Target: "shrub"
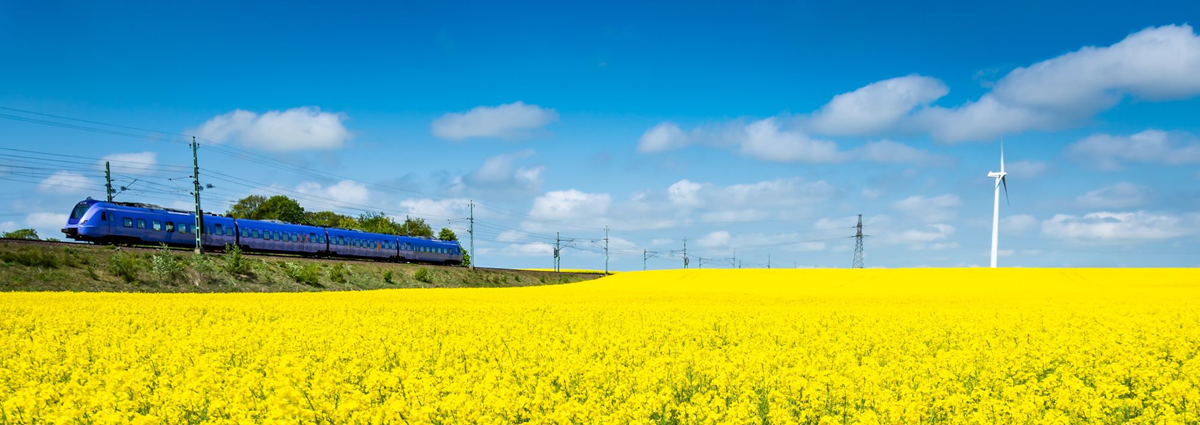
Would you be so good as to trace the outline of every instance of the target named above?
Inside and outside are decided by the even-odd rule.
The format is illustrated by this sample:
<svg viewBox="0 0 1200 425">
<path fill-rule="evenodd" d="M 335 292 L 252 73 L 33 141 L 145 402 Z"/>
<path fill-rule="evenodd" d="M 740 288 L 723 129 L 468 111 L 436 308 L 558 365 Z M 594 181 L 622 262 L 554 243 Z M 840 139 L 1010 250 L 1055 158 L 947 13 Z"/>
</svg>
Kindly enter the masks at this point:
<svg viewBox="0 0 1200 425">
<path fill-rule="evenodd" d="M 160 246 L 151 257 L 151 272 L 157 281 L 164 282 L 172 282 L 178 278 L 183 272 L 183 268 L 179 261 L 178 257 L 164 244 L 160 244 Z"/>
<path fill-rule="evenodd" d="M 22 247 L 14 251 L 7 251 L 0 253 L 0 261 L 9 262 L 31 267 L 52 268 L 59 268 L 61 265 L 61 261 L 57 254 L 50 251 L 33 247 Z"/>
<path fill-rule="evenodd" d="M 330 280 L 339 283 L 347 283 L 347 276 L 349 273 L 348 269 L 341 263 L 337 263 L 330 267 L 329 275 Z"/>
<path fill-rule="evenodd" d="M 319 265 L 312 263 L 308 263 L 304 265 L 299 265 L 292 262 L 284 262 L 281 267 L 283 270 L 284 274 L 296 282 L 311 286 L 317 286 L 319 282 L 320 270 Z"/>
<path fill-rule="evenodd" d="M 126 253 L 118 249 L 109 259 L 109 265 L 108 269 L 111 274 L 120 278 L 128 283 L 136 283 L 138 280 L 139 265 L 135 256 Z"/>
<path fill-rule="evenodd" d="M 386 270 L 383 275 L 383 278 L 386 283 L 390 284 L 394 283 L 393 280 L 393 272 L 390 270 Z"/>
<path fill-rule="evenodd" d="M 432 273 L 424 267 L 420 267 L 414 274 L 414 278 L 419 281 L 425 283 L 432 283 L 433 279 Z"/>
<path fill-rule="evenodd" d="M 194 254 L 191 261 L 193 270 L 195 271 L 198 283 L 211 280 L 214 276 L 216 267 L 210 257 L 200 254 Z"/>
<path fill-rule="evenodd" d="M 243 257 L 239 246 L 226 244 L 225 248 L 224 263 L 223 267 L 227 273 L 237 276 L 243 276 L 251 273 L 251 267 L 247 260 Z"/>
</svg>

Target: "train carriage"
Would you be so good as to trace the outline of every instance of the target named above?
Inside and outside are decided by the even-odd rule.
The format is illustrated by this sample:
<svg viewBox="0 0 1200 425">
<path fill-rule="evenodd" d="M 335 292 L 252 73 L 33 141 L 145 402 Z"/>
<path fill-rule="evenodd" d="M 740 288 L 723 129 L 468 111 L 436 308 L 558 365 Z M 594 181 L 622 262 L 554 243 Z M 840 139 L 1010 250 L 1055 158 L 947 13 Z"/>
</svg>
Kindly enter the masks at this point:
<svg viewBox="0 0 1200 425">
<path fill-rule="evenodd" d="M 240 244 L 245 250 L 316 255 L 326 251 L 325 232 L 323 228 L 318 227 L 292 224 L 271 220 L 253 220 L 239 219 L 237 221 Z"/>
<path fill-rule="evenodd" d="M 327 230 L 330 239 L 329 248 L 330 253 L 334 255 L 364 258 L 393 259 L 397 256 L 396 236 L 370 233 L 355 230 L 351 230 L 331 228 Z"/>
<path fill-rule="evenodd" d="M 224 216 L 205 214 L 202 221 L 202 243 L 208 249 L 220 249 L 227 245 L 236 245 L 247 251 L 286 253 L 320 256 L 361 258 L 451 264 L 462 264 L 463 252 L 457 242 L 415 237 L 369 233 L 356 230 L 338 229 L 292 224 L 271 220 L 236 219 Z M 63 231 L 69 239 L 98 243 L 159 244 L 186 247 L 195 245 L 197 229 L 194 212 L 170 209 L 148 204 L 124 202 L 104 202 L 88 198 L 74 206 Z"/>
</svg>

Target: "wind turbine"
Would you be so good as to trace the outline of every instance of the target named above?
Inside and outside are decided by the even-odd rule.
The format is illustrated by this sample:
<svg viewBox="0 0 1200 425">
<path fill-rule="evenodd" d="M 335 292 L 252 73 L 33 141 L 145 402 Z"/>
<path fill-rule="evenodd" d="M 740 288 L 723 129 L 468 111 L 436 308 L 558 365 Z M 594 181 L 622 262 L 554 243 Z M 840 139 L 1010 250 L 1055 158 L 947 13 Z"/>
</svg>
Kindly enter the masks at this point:
<svg viewBox="0 0 1200 425">
<path fill-rule="evenodd" d="M 997 267 L 998 226 L 999 220 L 999 198 L 1001 186 L 1005 187 L 1004 188 L 1005 197 L 1007 205 L 1009 199 L 1007 190 L 1006 179 L 1007 174 L 1004 170 L 1003 137 L 1001 140 L 1000 165 L 1000 172 L 989 172 L 987 177 L 996 179 L 995 183 L 994 208 L 991 251 L 991 268 Z"/>
</svg>

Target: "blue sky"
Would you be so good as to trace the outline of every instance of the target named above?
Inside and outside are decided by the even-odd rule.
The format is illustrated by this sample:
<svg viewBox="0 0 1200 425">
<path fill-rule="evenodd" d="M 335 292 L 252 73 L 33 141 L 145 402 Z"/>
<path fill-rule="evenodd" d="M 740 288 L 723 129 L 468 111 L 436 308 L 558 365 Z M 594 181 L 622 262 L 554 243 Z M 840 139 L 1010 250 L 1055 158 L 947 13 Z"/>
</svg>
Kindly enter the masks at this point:
<svg viewBox="0 0 1200 425">
<path fill-rule="evenodd" d="M 778 266 L 847 267 L 851 261 L 853 215 L 862 213 L 867 221 L 866 264 L 879 267 L 987 265 L 993 188 L 985 173 L 998 169 L 999 139 L 1005 140 L 1012 204 L 1001 206 L 1001 266 L 1200 266 L 1200 65 L 1199 6 L 1190 2 L 1130 3 L 903 4 L 721 3 L 458 3 L 368 4 L 120 3 L 0 2 L 0 107 L 1 146 L 60 156 L 0 151 L 0 228 L 34 227 L 52 237 L 74 201 L 103 195 L 97 159 L 114 158 L 119 182 L 136 182 L 117 199 L 184 207 L 191 196 L 174 185 L 191 156 L 173 133 L 202 137 L 201 167 L 213 171 L 205 209 L 224 210 L 229 201 L 253 193 L 292 195 L 309 209 L 412 215 L 462 231 L 466 200 L 477 201 L 477 257 L 484 266 L 550 267 L 549 239 L 556 231 L 575 242 L 564 252 L 563 267 L 601 268 L 603 227 L 612 227 L 612 269 L 641 269 L 643 249 L 658 253 L 649 268 L 678 267 L 684 237 L 694 265 L 729 266 L 734 250 L 745 266 Z M 123 130 L 134 137 L 30 123 L 27 118 L 112 130 L 116 127 L 68 120 L 73 118 L 150 130 Z"/>
</svg>

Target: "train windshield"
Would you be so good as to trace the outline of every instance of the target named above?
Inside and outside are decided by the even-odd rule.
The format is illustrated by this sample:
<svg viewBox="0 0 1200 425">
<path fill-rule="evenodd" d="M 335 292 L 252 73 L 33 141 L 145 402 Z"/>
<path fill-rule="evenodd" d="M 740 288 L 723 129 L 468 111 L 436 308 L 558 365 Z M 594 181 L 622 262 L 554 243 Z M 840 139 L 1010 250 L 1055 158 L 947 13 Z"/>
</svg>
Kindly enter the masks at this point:
<svg viewBox="0 0 1200 425">
<path fill-rule="evenodd" d="M 81 202 L 74 208 L 70 216 L 71 219 L 80 219 L 86 212 L 90 206 L 87 202 Z"/>
</svg>

